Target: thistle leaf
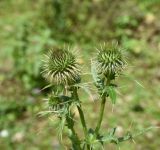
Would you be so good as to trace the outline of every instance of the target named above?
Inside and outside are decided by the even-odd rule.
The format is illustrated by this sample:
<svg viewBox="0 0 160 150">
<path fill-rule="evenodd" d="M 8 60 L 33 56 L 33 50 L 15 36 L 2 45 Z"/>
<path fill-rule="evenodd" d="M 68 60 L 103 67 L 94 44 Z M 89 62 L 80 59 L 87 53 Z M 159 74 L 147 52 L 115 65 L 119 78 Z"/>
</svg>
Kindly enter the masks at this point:
<svg viewBox="0 0 160 150">
<path fill-rule="evenodd" d="M 102 92 L 104 88 L 104 79 L 101 78 L 97 71 L 96 63 L 92 61 L 91 62 L 91 73 L 95 84 L 101 96 L 103 92 Z"/>
<path fill-rule="evenodd" d="M 114 136 L 114 135 L 116 131 L 116 127 L 114 128 L 110 131 L 110 136 Z"/>
<path fill-rule="evenodd" d="M 94 102 L 94 100 L 93 96 L 88 86 L 82 85 L 79 84 L 78 87 L 79 87 L 85 91 Z"/>
<path fill-rule="evenodd" d="M 109 86 L 108 88 L 108 92 L 109 96 L 110 97 L 113 104 L 117 103 L 116 102 L 116 98 L 117 98 L 116 92 L 113 86 Z"/>
<path fill-rule="evenodd" d="M 130 80 L 134 81 L 136 84 L 138 86 L 142 88 L 145 88 L 142 83 L 139 82 L 141 81 L 136 80 L 133 76 L 125 74 L 125 76 L 123 73 L 123 76 Z"/>
<path fill-rule="evenodd" d="M 102 142 L 108 142 L 108 143 L 112 141 L 117 141 L 118 143 L 118 139 L 112 135 L 108 134 L 104 135 L 100 140 Z"/>
<path fill-rule="evenodd" d="M 66 119 L 65 117 L 62 117 L 58 124 L 58 130 L 57 128 L 58 134 L 58 138 L 59 136 L 60 141 L 62 141 L 62 137 L 64 128 L 65 127 Z"/>
<path fill-rule="evenodd" d="M 46 89 L 51 87 L 52 86 L 54 85 L 50 84 L 48 85 L 43 88 L 42 87 L 42 91 Z"/>
<path fill-rule="evenodd" d="M 95 62 L 91 61 L 91 73 L 94 81 L 96 84 L 99 79 L 98 74 L 96 69 L 96 65 Z"/>
</svg>

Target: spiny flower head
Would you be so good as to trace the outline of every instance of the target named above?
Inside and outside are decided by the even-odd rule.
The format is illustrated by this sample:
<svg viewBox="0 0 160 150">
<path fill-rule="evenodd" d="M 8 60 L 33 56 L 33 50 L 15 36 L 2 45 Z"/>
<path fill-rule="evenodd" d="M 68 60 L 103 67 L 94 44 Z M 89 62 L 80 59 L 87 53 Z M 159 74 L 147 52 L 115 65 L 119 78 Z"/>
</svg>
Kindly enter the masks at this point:
<svg viewBox="0 0 160 150">
<path fill-rule="evenodd" d="M 50 82 L 56 85 L 61 85 L 59 84 L 66 85 L 70 85 L 76 83 L 80 81 L 80 68 L 77 62 L 76 63 L 76 58 L 74 54 L 70 51 L 65 49 L 54 49 L 50 51 L 46 57 L 44 65 L 43 76 Z"/>
<path fill-rule="evenodd" d="M 105 77 L 112 79 L 113 79 L 117 76 L 116 75 L 120 73 L 120 72 L 124 67 L 126 63 L 123 56 L 122 51 L 117 45 L 118 44 L 110 44 L 103 44 L 105 45 L 100 47 L 102 48 L 98 50 L 97 59 L 97 67 L 99 74 L 105 75 Z"/>
</svg>

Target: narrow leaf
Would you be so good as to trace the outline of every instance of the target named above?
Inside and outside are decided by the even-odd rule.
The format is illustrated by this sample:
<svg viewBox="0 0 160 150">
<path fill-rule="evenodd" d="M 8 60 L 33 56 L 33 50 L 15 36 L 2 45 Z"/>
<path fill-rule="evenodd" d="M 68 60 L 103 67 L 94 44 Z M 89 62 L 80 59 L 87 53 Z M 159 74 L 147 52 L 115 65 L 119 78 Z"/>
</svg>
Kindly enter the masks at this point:
<svg viewBox="0 0 160 150">
<path fill-rule="evenodd" d="M 77 85 L 81 88 L 90 96 L 91 100 L 95 101 L 94 100 L 94 98 L 88 86 L 82 85 Z"/>
<path fill-rule="evenodd" d="M 97 83 L 98 77 L 97 71 L 96 68 L 95 62 L 91 61 L 91 72 L 94 82 Z"/>
<path fill-rule="evenodd" d="M 124 77 L 128 78 L 128 79 L 133 81 L 139 86 L 143 88 L 145 88 L 140 82 L 136 80 L 133 76 L 125 74 Z"/>
<path fill-rule="evenodd" d="M 48 85 L 43 88 L 42 88 L 41 92 L 42 91 L 46 89 L 51 87 L 53 85 L 51 84 Z"/>
<path fill-rule="evenodd" d="M 110 136 L 114 136 L 114 135 L 116 131 L 116 127 L 114 128 L 110 131 Z"/>
<path fill-rule="evenodd" d="M 108 91 L 109 97 L 110 97 L 113 104 L 117 103 L 116 102 L 116 92 L 114 88 L 115 87 L 110 86 L 108 87 Z"/>
</svg>

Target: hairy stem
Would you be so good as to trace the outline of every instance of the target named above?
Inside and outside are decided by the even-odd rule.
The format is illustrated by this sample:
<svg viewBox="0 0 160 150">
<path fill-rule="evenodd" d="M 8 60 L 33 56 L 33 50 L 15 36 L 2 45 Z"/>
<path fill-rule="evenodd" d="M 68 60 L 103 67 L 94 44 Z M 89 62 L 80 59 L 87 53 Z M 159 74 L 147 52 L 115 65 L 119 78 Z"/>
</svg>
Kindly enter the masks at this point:
<svg viewBox="0 0 160 150">
<path fill-rule="evenodd" d="M 103 117 L 105 105 L 106 101 L 106 97 L 104 95 L 102 98 L 100 109 L 100 113 L 97 125 L 95 131 L 95 135 L 97 136 L 99 132 L 101 125 Z"/>
<path fill-rule="evenodd" d="M 95 135 L 98 136 L 100 128 L 102 123 L 104 111 L 106 100 L 106 94 L 103 94 L 101 101 L 100 111 L 99 116 L 98 122 L 95 130 Z M 105 86 L 109 86 L 110 82 L 110 80 L 109 78 L 106 82 Z"/>
<path fill-rule="evenodd" d="M 83 129 L 83 130 L 85 137 L 86 141 L 88 139 L 88 135 L 86 123 L 83 111 L 81 107 L 80 101 L 78 96 L 77 89 L 78 88 L 74 87 L 72 88 L 73 94 L 74 95 L 72 95 L 75 100 L 79 102 L 79 106 L 78 104 L 77 107 L 80 117 L 81 122 Z M 90 150 L 90 146 L 88 145 L 87 144 L 87 149 Z"/>
<path fill-rule="evenodd" d="M 74 129 L 74 124 L 73 119 L 68 116 L 66 116 L 67 125 L 68 127 L 71 131 L 71 133 L 70 138 L 72 142 L 72 146 L 74 150 L 82 150 L 80 146 L 80 141 L 77 134 Z"/>
</svg>

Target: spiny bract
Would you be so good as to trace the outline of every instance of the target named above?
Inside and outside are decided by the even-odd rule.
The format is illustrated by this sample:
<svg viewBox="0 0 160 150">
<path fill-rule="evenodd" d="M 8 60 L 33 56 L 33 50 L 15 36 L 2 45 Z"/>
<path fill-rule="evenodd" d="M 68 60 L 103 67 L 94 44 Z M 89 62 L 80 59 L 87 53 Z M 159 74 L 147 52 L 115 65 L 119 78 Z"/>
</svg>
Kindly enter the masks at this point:
<svg viewBox="0 0 160 150">
<path fill-rule="evenodd" d="M 114 79 L 117 74 L 119 74 L 120 71 L 124 68 L 125 62 L 121 49 L 116 45 L 112 44 L 106 44 L 98 50 L 97 61 L 97 67 L 99 74 L 103 74 L 104 75 L 108 78 L 110 78 Z"/>
<path fill-rule="evenodd" d="M 76 61 L 75 55 L 70 52 L 69 50 L 59 49 L 53 49 L 55 50 L 51 50 L 46 57 L 44 65 L 43 76 L 50 82 L 56 85 L 62 84 L 63 85 L 69 85 L 74 84 L 80 81 L 80 68 L 77 62 Z"/>
</svg>

